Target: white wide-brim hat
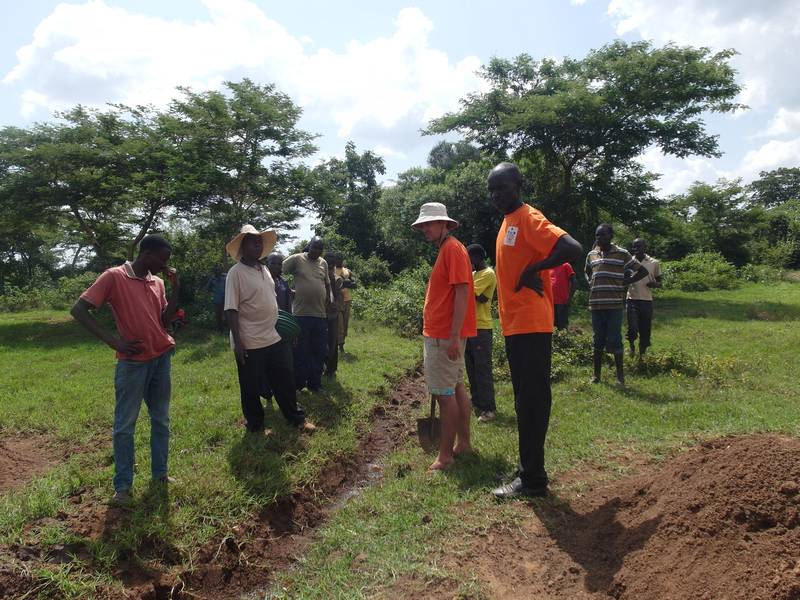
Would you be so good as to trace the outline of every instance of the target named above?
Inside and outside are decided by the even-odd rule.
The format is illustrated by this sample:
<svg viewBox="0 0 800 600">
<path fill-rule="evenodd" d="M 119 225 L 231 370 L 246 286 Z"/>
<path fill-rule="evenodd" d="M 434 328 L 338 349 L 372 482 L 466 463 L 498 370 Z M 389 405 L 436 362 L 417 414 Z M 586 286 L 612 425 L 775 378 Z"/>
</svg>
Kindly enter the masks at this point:
<svg viewBox="0 0 800 600">
<path fill-rule="evenodd" d="M 227 253 L 237 262 L 240 258 L 240 249 L 242 241 L 246 235 L 250 234 L 262 237 L 262 253 L 258 260 L 262 259 L 270 253 L 276 244 L 277 238 L 277 234 L 271 230 L 260 232 L 250 224 L 245 224 L 237 235 L 230 241 L 225 246 Z"/>
<path fill-rule="evenodd" d="M 444 204 L 436 202 L 430 202 L 422 205 L 417 220 L 410 226 L 416 230 L 422 224 L 426 222 L 443 221 L 447 223 L 449 230 L 453 230 L 459 226 L 459 222 L 449 217 L 448 218 L 446 206 Z"/>
</svg>

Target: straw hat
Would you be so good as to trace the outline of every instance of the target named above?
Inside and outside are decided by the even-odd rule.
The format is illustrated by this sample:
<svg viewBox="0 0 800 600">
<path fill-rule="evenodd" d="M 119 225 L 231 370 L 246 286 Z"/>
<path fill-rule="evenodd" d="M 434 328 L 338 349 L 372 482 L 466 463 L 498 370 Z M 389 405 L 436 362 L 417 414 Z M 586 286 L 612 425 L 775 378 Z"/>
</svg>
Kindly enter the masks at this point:
<svg viewBox="0 0 800 600">
<path fill-rule="evenodd" d="M 233 259 L 238 261 L 240 258 L 240 249 L 243 238 L 249 234 L 260 236 L 263 243 L 261 255 L 258 260 L 262 259 L 270 253 L 274 247 L 277 240 L 277 236 L 275 232 L 271 230 L 260 232 L 256 230 L 251 224 L 245 224 L 237 235 L 230 241 L 225 246 L 227 252 Z"/>
<path fill-rule="evenodd" d="M 446 207 L 444 204 L 436 202 L 430 202 L 422 205 L 417 220 L 410 226 L 415 229 L 418 229 L 420 225 L 426 222 L 443 221 L 447 223 L 449 230 L 453 230 L 460 225 L 457 221 L 448 217 Z"/>
</svg>

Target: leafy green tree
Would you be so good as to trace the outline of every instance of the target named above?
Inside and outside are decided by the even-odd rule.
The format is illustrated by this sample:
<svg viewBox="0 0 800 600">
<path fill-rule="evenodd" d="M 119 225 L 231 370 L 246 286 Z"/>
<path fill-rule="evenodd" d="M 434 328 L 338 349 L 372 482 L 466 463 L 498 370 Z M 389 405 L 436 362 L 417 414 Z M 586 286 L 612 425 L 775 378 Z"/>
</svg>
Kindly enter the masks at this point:
<svg viewBox="0 0 800 600">
<path fill-rule="evenodd" d="M 775 170 L 759 172 L 760 178 L 750 184 L 749 189 L 754 202 L 767 208 L 775 207 L 793 199 L 800 200 L 800 168 L 780 168 Z"/>
<path fill-rule="evenodd" d="M 509 157 L 524 164 L 536 193 L 536 204 L 544 208 L 549 217 L 588 242 L 602 213 L 621 219 L 658 207 L 651 197 L 651 177 L 632 163 L 649 146 L 674 156 L 719 156 L 717 137 L 707 133 L 701 115 L 706 112 L 729 112 L 742 107 L 732 101 L 740 90 L 729 62 L 734 50 L 713 53 L 707 48 L 667 46 L 655 49 L 649 42 L 628 43 L 617 41 L 591 53 L 581 60 L 567 58 L 560 62 L 551 59 L 535 60 L 524 53 L 513 60 L 494 58 L 481 70 L 490 90 L 471 94 L 462 100 L 462 110 L 431 121 L 427 133 L 459 132 L 495 159 Z"/>
</svg>

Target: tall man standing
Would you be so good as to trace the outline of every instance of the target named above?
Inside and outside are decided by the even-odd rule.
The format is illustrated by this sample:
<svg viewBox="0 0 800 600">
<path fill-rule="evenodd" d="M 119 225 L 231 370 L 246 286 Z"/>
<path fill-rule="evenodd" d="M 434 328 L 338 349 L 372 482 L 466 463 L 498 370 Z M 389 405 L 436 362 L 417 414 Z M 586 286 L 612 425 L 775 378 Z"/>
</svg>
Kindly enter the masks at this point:
<svg viewBox="0 0 800 600">
<path fill-rule="evenodd" d="M 497 498 L 508 498 L 520 496 L 543 496 L 547 494 L 548 478 L 545 468 L 544 447 L 551 409 L 551 395 L 550 378 L 553 324 L 553 300 L 549 273 L 539 274 L 563 263 L 576 260 L 582 253 L 582 246 L 564 231 L 548 221 L 541 212 L 521 201 L 522 177 L 516 165 L 505 162 L 497 165 L 489 174 L 487 183 L 491 201 L 505 216 L 497 237 L 496 253 L 499 311 L 513 387 L 518 428 L 520 461 L 519 476 L 511 482 L 492 491 Z"/>
<path fill-rule="evenodd" d="M 179 289 L 179 280 L 176 271 L 166 266 L 171 254 L 171 245 L 160 235 L 149 235 L 142 240 L 137 258 L 120 266 L 107 269 L 81 296 L 71 310 L 72 316 L 94 335 L 116 351 L 115 402 L 113 437 L 115 503 L 121 503 L 130 500 L 134 474 L 134 431 L 142 400 L 147 406 L 151 423 L 151 471 L 153 480 L 168 484 L 167 468 L 169 436 L 169 409 L 171 389 L 171 357 L 176 343 L 166 330 L 176 312 Z M 118 333 L 118 338 L 104 330 L 89 311 L 106 303 L 111 305 Z M 163 280 L 154 274 L 165 273 L 172 286 L 168 301 Z"/>
<path fill-rule="evenodd" d="M 627 298 L 627 318 L 628 322 L 627 337 L 629 343 L 631 356 L 635 355 L 635 341 L 639 336 L 639 356 L 643 356 L 651 343 L 651 336 L 653 309 L 653 301 L 652 288 L 660 288 L 662 284 L 662 276 L 659 261 L 646 254 L 646 243 L 644 239 L 638 238 L 631 243 L 634 255 L 638 262 L 647 269 L 649 276 L 633 283 L 628 287 Z"/>
<path fill-rule="evenodd" d="M 476 309 L 477 337 L 467 339 L 465 354 L 465 362 L 470 388 L 472 403 L 478 414 L 478 422 L 489 422 L 495 418 L 496 408 L 492 368 L 493 324 L 491 313 L 491 303 L 496 287 L 496 276 L 492 268 L 486 265 L 486 252 L 480 244 L 471 244 L 467 249 L 473 270 L 473 280 Z"/>
<path fill-rule="evenodd" d="M 470 437 L 470 402 L 464 383 L 464 352 L 467 338 L 477 335 L 473 281 L 470 262 L 465 247 L 449 233 L 458 226 L 458 222 L 448 217 L 446 207 L 440 203 L 432 202 L 421 205 L 419 216 L 411 227 L 423 233 L 426 240 L 436 245 L 439 250 L 427 286 L 423 313 L 424 369 L 427 388 L 440 405 L 441 429 L 439 454 L 428 470 L 443 470 L 452 464 L 456 455 L 472 452 Z"/>
<path fill-rule="evenodd" d="M 591 383 L 599 383 L 604 351 L 608 351 L 614 355 L 616 370 L 616 385 L 624 388 L 623 346 L 621 332 L 623 313 L 623 302 L 626 286 L 648 276 L 648 271 L 632 256 L 625 250 L 612 243 L 613 229 L 610 224 L 602 224 L 596 228 L 595 246 L 586 257 L 585 271 L 590 288 L 589 305 L 592 317 L 594 375 Z"/>
<path fill-rule="evenodd" d="M 294 276 L 295 295 L 292 306 L 292 312 L 300 324 L 301 332 L 294 353 L 295 382 L 298 390 L 307 387 L 312 391 L 319 391 L 321 387 L 321 378 L 327 354 L 328 336 L 326 302 L 332 299 L 327 261 L 323 260 L 324 241 L 319 237 L 313 237 L 308 246 L 308 251 L 289 256 L 283 263 L 283 272 Z"/>
<path fill-rule="evenodd" d="M 258 232 L 252 225 L 244 225 L 239 233 L 226 246 L 226 251 L 237 263 L 229 270 L 226 282 L 225 307 L 231 332 L 231 344 L 236 360 L 242 410 L 248 431 L 257 434 L 265 434 L 264 411 L 260 398 L 265 382 L 274 394 L 282 414 L 290 424 L 305 431 L 315 430 L 314 425 L 306 421 L 304 411 L 297 405 L 291 354 L 288 343 L 281 339 L 275 328 L 278 310 L 273 279 L 268 269 L 259 262 L 274 246 L 276 239 L 275 231 Z"/>
</svg>

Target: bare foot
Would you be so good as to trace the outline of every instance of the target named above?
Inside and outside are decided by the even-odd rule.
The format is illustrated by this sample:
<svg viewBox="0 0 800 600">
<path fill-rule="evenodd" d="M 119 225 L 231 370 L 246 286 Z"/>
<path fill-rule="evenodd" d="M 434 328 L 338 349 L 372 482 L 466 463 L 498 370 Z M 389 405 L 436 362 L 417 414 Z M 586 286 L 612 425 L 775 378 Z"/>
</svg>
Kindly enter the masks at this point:
<svg viewBox="0 0 800 600">
<path fill-rule="evenodd" d="M 301 433 L 312 433 L 317 430 L 317 426 L 311 422 L 307 421 L 303 421 L 305 422 L 298 428 Z"/>
<path fill-rule="evenodd" d="M 437 458 L 428 468 L 429 471 L 444 471 L 454 463 L 454 459 L 451 458 L 449 461 L 443 460 Z"/>
</svg>

